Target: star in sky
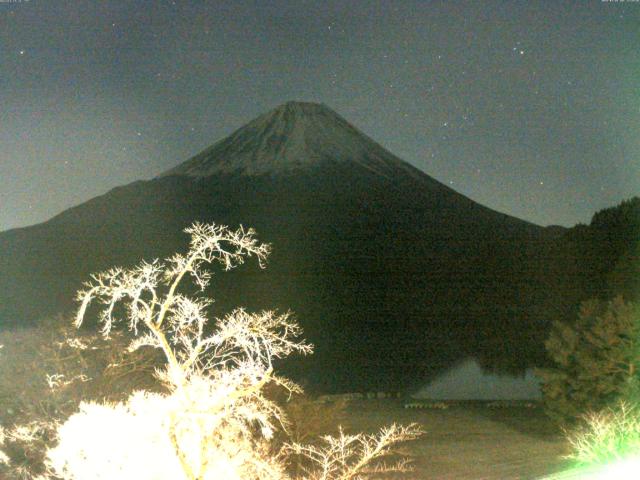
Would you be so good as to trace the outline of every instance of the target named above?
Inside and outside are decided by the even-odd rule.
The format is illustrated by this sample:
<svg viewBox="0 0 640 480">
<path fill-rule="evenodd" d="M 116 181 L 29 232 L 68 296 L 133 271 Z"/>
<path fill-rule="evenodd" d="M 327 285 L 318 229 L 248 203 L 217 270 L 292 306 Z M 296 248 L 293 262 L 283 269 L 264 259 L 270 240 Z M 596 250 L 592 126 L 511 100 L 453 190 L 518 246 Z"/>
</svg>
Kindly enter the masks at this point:
<svg viewBox="0 0 640 480">
<path fill-rule="evenodd" d="M 218 2 L 162 2 L 151 12 L 129 2 L 100 2 L 101 8 L 71 9 L 53 2 L 24 2 L 4 7 L 0 0 L 0 24 L 6 29 L 2 47 L 12 53 L 0 93 L 0 179 L 15 175 L 11 182 L 0 182 L 0 196 L 10 201 L 0 212 L 0 230 L 43 220 L 118 185 L 153 176 L 192 156 L 253 118 L 290 99 L 323 102 L 398 156 L 446 183 L 455 181 L 456 190 L 480 203 L 539 224 L 555 223 L 569 226 L 637 192 L 640 170 L 630 168 L 630 158 L 637 157 L 640 119 L 634 56 L 640 49 L 638 4 L 584 2 L 579 13 L 563 2 L 508 2 L 499 10 L 488 0 L 478 0 L 461 7 L 454 2 L 382 2 L 374 9 L 361 2 L 346 10 L 342 1 L 309 1 L 231 2 L 223 9 Z M 79 175 L 71 176 L 64 168 L 58 177 L 41 175 L 42 182 L 61 186 L 44 199 L 30 174 L 46 165 L 63 165 L 67 158 Z M 543 179 L 546 193 L 523 207 L 520 193 Z M 570 191 L 556 189 L 549 163 L 558 162 L 558 177 L 573 179 Z M 25 211 L 29 200 L 35 211 L 21 219 L 11 212 Z M 89 174 L 97 164 L 101 169 L 101 179 Z M 482 183 L 473 173 L 476 165 L 482 168 Z M 192 124 L 207 125 L 194 132 L 188 128 Z M 33 115 L 45 106 L 44 115 Z"/>
</svg>

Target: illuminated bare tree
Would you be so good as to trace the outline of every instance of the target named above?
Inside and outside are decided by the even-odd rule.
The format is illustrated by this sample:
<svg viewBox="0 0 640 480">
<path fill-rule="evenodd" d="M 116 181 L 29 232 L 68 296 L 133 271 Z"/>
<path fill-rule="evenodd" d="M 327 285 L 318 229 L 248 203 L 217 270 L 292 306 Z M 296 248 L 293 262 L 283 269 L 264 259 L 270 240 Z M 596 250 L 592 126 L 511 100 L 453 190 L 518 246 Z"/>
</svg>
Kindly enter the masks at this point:
<svg viewBox="0 0 640 480">
<path fill-rule="evenodd" d="M 211 275 L 203 266 L 219 262 L 226 271 L 244 262 L 246 257 L 255 256 L 262 267 L 269 252 L 269 245 L 257 243 L 252 229 L 231 231 L 226 227 L 196 223 L 185 231 L 191 235 L 190 249 L 186 255 L 176 254 L 164 263 L 157 261 L 142 264 L 130 270 L 115 268 L 95 276 L 77 296 L 81 304 L 75 323 L 80 327 L 91 300 L 98 299 L 104 306 L 100 316 L 103 334 L 107 336 L 119 319 L 115 315 L 119 303 L 125 305 L 127 326 L 137 336 L 129 347 L 131 351 L 146 346 L 162 349 L 167 362 L 166 368 L 157 375 L 172 393 L 171 397 L 179 406 L 169 414 L 168 434 L 181 465 L 188 478 L 204 478 L 212 455 L 245 444 L 248 452 L 261 452 L 255 437 L 269 439 L 276 426 L 274 422 L 283 423 L 284 417 L 279 407 L 262 395 L 262 386 L 273 381 L 294 392 L 300 389 L 295 383 L 274 374 L 272 360 L 286 356 L 293 352 L 311 353 L 311 346 L 295 340 L 302 332 L 288 313 L 279 315 L 271 311 L 250 314 L 241 308 L 218 320 L 215 331 L 211 335 L 205 336 L 206 309 L 212 302 L 207 297 L 193 298 L 180 293 L 179 286 L 188 275 L 202 292 L 208 286 Z M 255 456 L 250 460 L 262 478 L 275 467 Z M 198 431 L 200 447 L 195 451 L 190 444 Z"/>
<path fill-rule="evenodd" d="M 383 428 L 378 435 L 366 435 L 362 434 L 350 435 L 345 434 L 341 428 L 338 436 L 322 436 L 322 445 L 311 445 L 293 444 L 288 446 L 291 452 L 302 456 L 306 464 L 302 469 L 304 473 L 300 480 L 350 480 L 359 479 L 363 480 L 377 475 L 395 472 L 406 473 L 413 470 L 405 458 L 393 464 L 388 464 L 378 461 L 394 453 L 390 450 L 394 444 L 416 438 L 423 432 L 415 425 L 399 426 L 394 424 L 389 427 Z"/>
<path fill-rule="evenodd" d="M 146 346 L 161 349 L 166 360 L 166 367 L 155 372 L 169 393 L 134 392 L 125 403 L 107 403 L 81 402 L 79 411 L 57 427 L 58 444 L 47 452 L 48 478 L 87 479 L 137 478 L 207 480 L 288 479 L 287 468 L 292 454 L 306 458 L 308 479 L 343 479 L 368 478 L 368 473 L 407 470 L 404 462 L 388 467 L 376 462 L 389 453 L 390 444 L 413 438 L 420 433 L 416 426 L 402 427 L 391 426 L 376 436 L 354 436 L 324 437 L 324 446 L 287 445 L 281 448 L 274 445 L 274 431 L 287 428 L 287 421 L 280 407 L 264 395 L 264 386 L 274 382 L 291 392 L 302 392 L 294 382 L 274 374 L 273 361 L 295 353 L 310 354 L 313 347 L 298 339 L 302 332 L 289 313 L 279 314 L 273 311 L 252 313 L 240 308 L 216 320 L 215 328 L 206 333 L 207 308 L 213 301 L 202 295 L 211 277 L 206 264 L 219 263 L 226 271 L 255 256 L 262 267 L 269 253 L 269 246 L 258 242 L 252 229 L 231 231 L 226 226 L 195 224 L 186 230 L 192 237 L 187 255 L 177 254 L 165 261 L 144 262 L 132 269 L 115 268 L 95 276 L 78 295 L 80 305 L 75 324 L 81 327 L 91 301 L 101 302 L 100 322 L 106 339 L 116 325 L 124 322 L 134 335 L 129 351 Z M 193 299 L 179 288 L 187 277 L 199 287 L 201 295 Z"/>
</svg>

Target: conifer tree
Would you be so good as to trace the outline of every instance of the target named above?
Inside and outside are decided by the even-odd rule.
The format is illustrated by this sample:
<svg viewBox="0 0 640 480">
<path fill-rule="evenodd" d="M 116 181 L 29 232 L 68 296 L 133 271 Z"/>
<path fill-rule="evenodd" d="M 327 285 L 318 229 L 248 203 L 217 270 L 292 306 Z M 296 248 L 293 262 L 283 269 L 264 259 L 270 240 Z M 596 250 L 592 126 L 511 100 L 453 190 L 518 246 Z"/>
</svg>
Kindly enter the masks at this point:
<svg viewBox="0 0 640 480">
<path fill-rule="evenodd" d="M 554 365 L 549 368 L 538 369 L 537 373 L 543 380 L 542 392 L 547 413 L 561 424 L 570 424 L 588 411 L 599 411 L 617 401 L 639 399 L 640 363 L 640 308 L 619 296 L 610 301 L 590 300 L 582 303 L 577 321 L 573 324 L 555 322 L 545 346 Z"/>
</svg>

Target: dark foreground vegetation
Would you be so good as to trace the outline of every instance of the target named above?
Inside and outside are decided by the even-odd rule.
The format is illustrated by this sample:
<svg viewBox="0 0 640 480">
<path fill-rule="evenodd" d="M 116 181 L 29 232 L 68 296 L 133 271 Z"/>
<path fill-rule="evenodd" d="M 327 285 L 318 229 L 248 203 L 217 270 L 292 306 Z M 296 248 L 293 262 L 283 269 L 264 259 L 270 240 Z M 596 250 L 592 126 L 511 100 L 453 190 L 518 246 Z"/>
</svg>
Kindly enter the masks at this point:
<svg viewBox="0 0 640 480">
<path fill-rule="evenodd" d="M 456 478 L 475 478 L 486 466 L 489 478 L 534 478 L 564 466 L 557 454 L 559 444 L 579 462 L 604 461 L 616 452 L 603 450 L 598 442 L 617 445 L 620 451 L 637 453 L 636 444 L 623 444 L 619 437 L 640 439 L 640 414 L 635 407 L 640 397 L 640 284 L 640 198 L 635 198 L 595 214 L 590 224 L 546 233 L 507 219 L 514 236 L 493 243 L 487 238 L 479 243 L 496 255 L 483 267 L 470 244 L 456 244 L 470 259 L 468 275 L 457 283 L 446 275 L 426 290 L 425 278 L 404 255 L 376 256 L 385 243 L 364 243 L 355 257 L 337 243 L 320 247 L 323 228 L 307 228 L 301 237 L 314 256 L 294 245 L 292 238 L 272 232 L 277 245 L 289 247 L 294 255 L 275 258 L 276 276 L 263 277 L 260 269 L 226 275 L 230 283 L 214 278 L 213 287 L 221 301 L 216 307 L 228 311 L 232 301 L 249 291 L 248 306 L 255 307 L 274 291 L 279 301 L 288 300 L 309 316 L 307 328 L 321 346 L 317 366 L 310 361 L 282 362 L 277 354 L 264 368 L 264 380 L 247 380 L 241 391 L 262 392 L 274 366 L 308 384 L 311 394 L 338 391 L 394 391 L 426 379 L 458 354 L 474 353 L 488 369 L 514 371 L 534 363 L 544 381 L 544 410 L 552 422 L 541 419 L 539 406 L 534 414 L 512 409 L 496 414 L 478 405 L 453 405 L 439 413 L 406 412 L 397 401 L 322 404 L 296 393 L 296 388 L 282 384 L 292 397 L 277 390 L 264 390 L 264 405 L 282 405 L 293 423 L 294 443 L 336 427 L 335 418 L 343 418 L 346 426 L 366 431 L 382 417 L 392 421 L 414 419 L 428 433 L 408 451 L 424 476 L 457 473 Z M 105 327 L 108 316 L 96 321 L 95 311 L 91 312 L 85 330 L 74 332 L 65 314 L 41 322 L 6 325 L 1 334 L 2 352 L 0 414 L 4 426 L 25 425 L 26 430 L 15 430 L 7 452 L 17 475 L 40 465 L 47 447 L 56 442 L 57 421 L 75 413 L 81 399 L 121 402 L 137 389 L 162 397 L 173 393 L 166 385 L 181 385 L 168 368 L 164 384 L 153 375 L 163 363 L 175 361 L 163 344 L 147 339 L 141 345 L 159 346 L 166 356 L 147 348 L 125 353 L 135 333 L 119 331 L 109 341 L 98 336 L 96 326 Z M 23 260 L 15 239 L 43 247 L 44 238 L 26 230 L 7 233 L 1 240 Z M 66 304 L 51 298 L 52 288 L 62 294 L 75 283 L 63 275 L 60 282 L 33 292 L 50 309 Z M 302 463 L 285 467 L 299 473 L 319 454 L 315 447 L 296 447 Z M 82 226 L 76 211 L 70 219 L 56 219 L 38 232 L 51 234 L 50 228 Z M 516 453 L 493 449 L 507 438 L 516 449 L 538 452 L 523 459 Z M 391 440 L 416 439 L 419 430 L 390 431 Z M 366 225 L 350 224 L 350 239 L 363 237 Z M 406 252 L 412 238 L 398 239 L 391 252 Z M 449 301 L 445 311 L 429 300 L 437 292 Z M 422 251 L 441 273 L 450 259 L 430 257 Z M 56 271 L 57 259 L 46 257 L 44 276 Z M 138 318 L 142 308 L 134 302 L 134 308 L 113 311 Z M 162 249 L 175 244 L 171 233 L 160 234 Z M 603 424 L 616 427 L 600 438 L 593 432 Z M 558 435 L 560 425 L 572 429 L 567 442 Z M 263 423 L 262 435 L 271 439 L 271 424 Z M 520 307 L 512 302 L 521 296 L 531 302 Z M 422 323 L 417 320 L 427 304 L 429 314 Z M 144 243 L 135 243 L 131 251 L 141 254 Z M 162 181 L 178 184 L 184 180 L 166 176 Z M 365 293 L 364 272 L 373 279 Z M 120 257 L 124 265 L 131 263 L 129 252 Z M 96 282 L 119 279 L 117 272 Z M 446 330 L 439 322 L 442 317 L 451 321 Z M 445 432 L 429 439 L 429 429 Z M 412 295 L 412 301 L 396 302 L 404 295 Z M 125 226 L 114 219 L 115 233 Z M 389 470 L 404 471 L 403 462 Z M 489 295 L 483 282 L 491 278 Z M 179 329 L 172 331 L 181 346 Z M 388 277 L 385 269 L 401 272 Z M 158 229 L 142 232 L 143 239 Z M 472 320 L 462 323 L 465 311 Z M 299 261 L 308 275 L 301 276 Z M 459 223 L 460 232 L 471 226 Z M 351 274 L 364 264 L 368 269 Z M 457 442 L 454 432 L 466 438 Z M 355 212 L 344 222 L 355 221 Z M 188 335 L 202 335 L 197 328 Z M 115 243 L 127 241 L 128 233 Z M 193 190 L 195 182 L 184 187 Z"/>
</svg>

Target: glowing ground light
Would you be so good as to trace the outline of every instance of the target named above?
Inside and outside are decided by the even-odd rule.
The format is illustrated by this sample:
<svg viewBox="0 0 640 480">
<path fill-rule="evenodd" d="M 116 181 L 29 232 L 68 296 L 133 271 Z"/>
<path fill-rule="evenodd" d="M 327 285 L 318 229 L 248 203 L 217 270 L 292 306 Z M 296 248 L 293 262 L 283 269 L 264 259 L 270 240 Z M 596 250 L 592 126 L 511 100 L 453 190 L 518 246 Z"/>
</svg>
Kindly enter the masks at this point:
<svg viewBox="0 0 640 480">
<path fill-rule="evenodd" d="M 571 479 L 582 480 L 636 480 L 640 479 L 640 457 L 633 457 L 631 458 L 616 460 L 608 464 L 571 469 L 560 473 L 545 477 L 539 480 L 567 480 Z"/>
</svg>

